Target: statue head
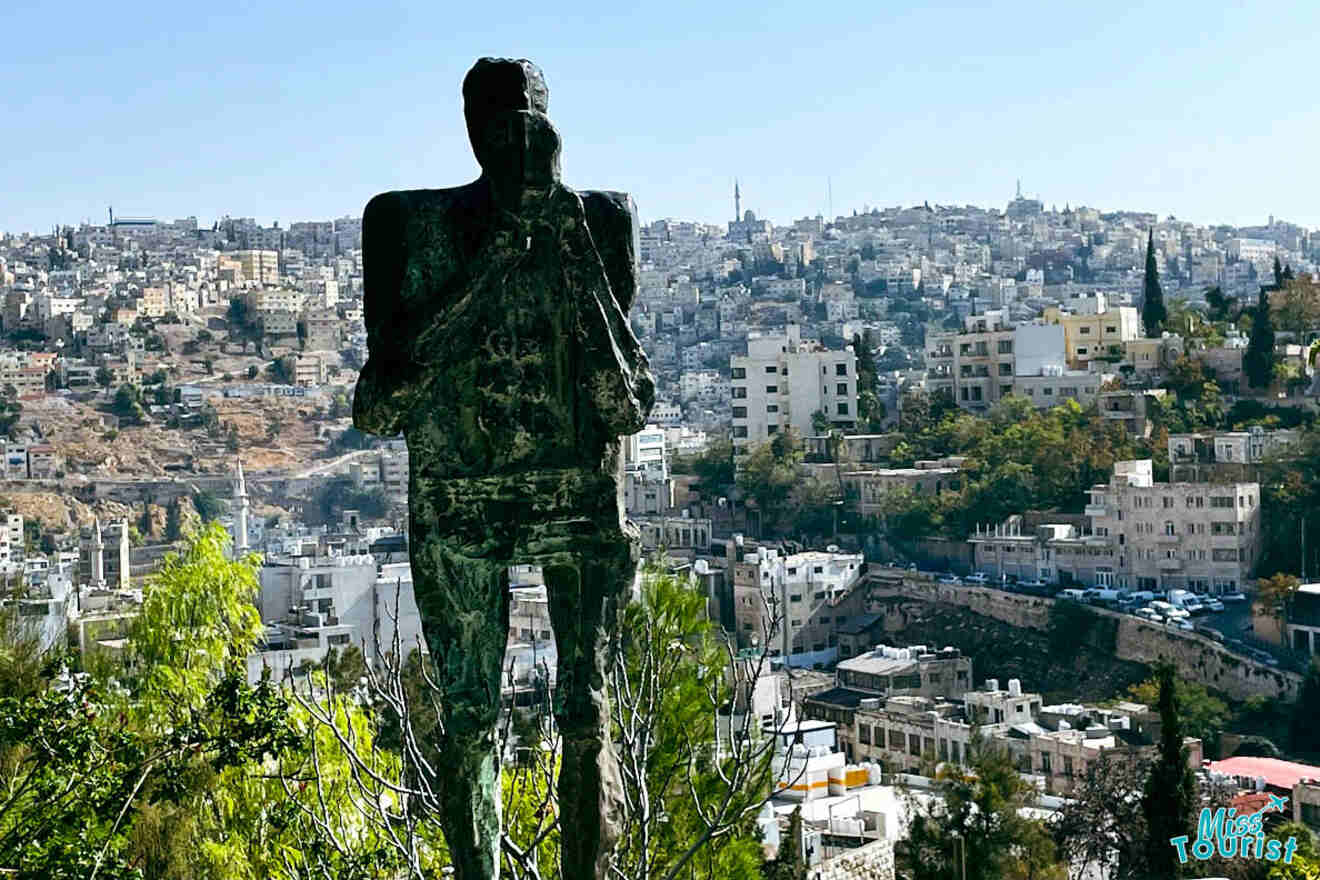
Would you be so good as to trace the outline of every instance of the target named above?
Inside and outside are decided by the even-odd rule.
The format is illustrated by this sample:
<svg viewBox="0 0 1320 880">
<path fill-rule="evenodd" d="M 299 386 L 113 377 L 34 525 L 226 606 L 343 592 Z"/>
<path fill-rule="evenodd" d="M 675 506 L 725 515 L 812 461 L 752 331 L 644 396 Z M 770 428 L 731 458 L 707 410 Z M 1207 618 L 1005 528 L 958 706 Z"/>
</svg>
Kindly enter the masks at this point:
<svg viewBox="0 0 1320 880">
<path fill-rule="evenodd" d="M 547 115 L 548 91 L 539 67 L 524 59 L 480 58 L 463 81 L 464 114 L 473 151 L 486 176 L 505 184 L 540 186 L 559 180 L 560 139 Z"/>
</svg>

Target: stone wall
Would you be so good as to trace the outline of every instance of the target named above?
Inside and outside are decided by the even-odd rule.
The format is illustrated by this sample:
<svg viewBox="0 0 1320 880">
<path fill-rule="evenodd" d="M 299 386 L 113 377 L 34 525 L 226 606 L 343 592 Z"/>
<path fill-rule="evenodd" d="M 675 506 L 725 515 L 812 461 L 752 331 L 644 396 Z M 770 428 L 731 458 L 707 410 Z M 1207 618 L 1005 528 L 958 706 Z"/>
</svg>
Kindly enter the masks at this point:
<svg viewBox="0 0 1320 880">
<path fill-rule="evenodd" d="M 882 839 L 823 861 L 820 865 L 810 869 L 807 876 L 812 880 L 894 880 L 895 875 L 893 845 L 890 841 Z"/>
<path fill-rule="evenodd" d="M 1089 607 L 1088 612 L 1114 620 L 1117 629 L 1114 643 L 1094 646 L 1113 651 L 1118 659 L 1149 664 L 1162 660 L 1172 661 L 1183 676 L 1240 701 L 1259 694 L 1293 701 L 1299 694 L 1302 677 L 1233 653 L 1222 645 L 1199 634 L 1157 626 L 1130 615 Z M 1055 600 L 1014 594 L 990 588 L 944 585 L 916 572 L 905 572 L 900 580 L 887 569 L 885 574 L 868 575 L 868 595 L 874 599 L 895 596 L 963 607 L 973 612 L 1021 628 L 1049 631 Z M 883 603 L 875 602 L 872 610 L 878 613 L 886 612 Z M 1095 629 L 1113 633 L 1113 626 Z"/>
</svg>

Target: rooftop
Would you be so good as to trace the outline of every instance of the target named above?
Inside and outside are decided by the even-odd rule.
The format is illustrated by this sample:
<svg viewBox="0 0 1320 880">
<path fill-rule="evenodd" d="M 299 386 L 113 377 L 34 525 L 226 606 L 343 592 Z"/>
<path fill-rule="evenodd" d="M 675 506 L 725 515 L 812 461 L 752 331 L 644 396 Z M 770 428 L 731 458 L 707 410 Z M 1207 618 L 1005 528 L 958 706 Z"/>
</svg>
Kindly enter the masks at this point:
<svg viewBox="0 0 1320 880">
<path fill-rule="evenodd" d="M 1300 781 L 1306 779 L 1315 780 L 1320 779 L 1320 766 L 1310 765 L 1277 759 L 1261 757 L 1234 757 L 1210 763 L 1210 771 L 1237 777 L 1254 779 L 1263 778 L 1268 786 L 1278 788 L 1291 789 Z"/>
</svg>

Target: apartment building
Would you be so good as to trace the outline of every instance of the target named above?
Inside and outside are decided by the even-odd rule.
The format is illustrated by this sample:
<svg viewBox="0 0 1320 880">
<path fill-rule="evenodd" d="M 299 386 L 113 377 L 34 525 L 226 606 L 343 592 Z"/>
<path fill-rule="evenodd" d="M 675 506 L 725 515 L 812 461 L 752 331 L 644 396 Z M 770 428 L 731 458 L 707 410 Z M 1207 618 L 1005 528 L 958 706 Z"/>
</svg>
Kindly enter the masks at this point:
<svg viewBox="0 0 1320 880">
<path fill-rule="evenodd" d="M 1094 535 L 1107 538 L 1118 549 L 1119 561 L 1116 572 L 1120 587 L 1126 578 L 1136 589 L 1163 590 L 1178 588 L 1215 594 L 1239 590 L 1251 575 L 1260 551 L 1260 485 L 1255 482 L 1212 484 L 1178 482 L 1157 484 L 1153 481 L 1151 460 L 1117 462 L 1110 484 L 1093 486 L 1090 502 L 1085 509 Z"/>
<path fill-rule="evenodd" d="M 244 280 L 257 282 L 263 285 L 273 285 L 279 282 L 279 255 L 277 250 L 245 249 L 234 252 L 234 257 L 237 261 Z"/>
<path fill-rule="evenodd" d="M 1054 325 L 1026 324 L 1014 326 L 1008 323 L 1007 313 L 1000 310 L 965 318 L 965 329 L 961 332 L 928 335 L 925 354 L 927 365 L 926 387 L 928 391 L 948 390 L 959 407 L 973 411 L 984 411 L 1004 397 L 1015 393 L 1015 380 L 1019 377 L 1033 377 L 1063 369 L 1065 338 L 1061 328 Z"/>
<path fill-rule="evenodd" d="M 1150 436 L 1153 426 L 1150 416 L 1154 401 L 1164 399 L 1168 394 L 1167 389 L 1120 389 L 1122 390 L 1101 391 L 1098 396 L 1098 409 L 1102 419 L 1119 423 L 1130 436 L 1144 439 Z"/>
<path fill-rule="evenodd" d="M 895 491 L 911 491 L 918 494 L 937 494 L 943 491 L 960 491 L 962 487 L 961 471 L 965 460 L 961 455 L 942 459 L 917 461 L 911 468 L 888 468 L 859 470 L 854 466 L 842 471 L 839 475 L 847 497 L 855 499 L 856 511 L 864 516 L 881 515 L 884 511 L 888 497 Z M 822 478 L 831 480 L 833 467 L 829 465 L 806 465 L 816 470 Z"/>
<path fill-rule="evenodd" d="M 869 652 L 840 661 L 835 669 L 838 686 L 880 697 L 910 696 L 931 699 L 941 698 L 948 699 L 958 698 L 972 687 L 972 660 L 953 647 L 940 650 L 921 645 L 902 648 L 879 644 Z"/>
<path fill-rule="evenodd" d="M 85 527 L 80 530 L 78 575 L 80 583 L 94 586 L 101 583 L 113 590 L 118 589 L 128 590 L 131 586 L 129 523 L 122 521 L 107 524 L 103 529 L 97 520 L 90 528 Z"/>
<path fill-rule="evenodd" d="M 1294 597 L 1285 626 L 1287 645 L 1297 651 L 1313 657 L 1320 656 L 1320 582 L 1300 585 Z"/>
<path fill-rule="evenodd" d="M 840 553 L 836 547 L 787 555 L 772 547 L 757 547 L 736 534 L 726 545 L 727 569 L 732 572 L 731 597 L 736 638 L 740 649 L 763 644 L 771 657 L 784 657 L 787 664 L 797 666 L 831 662 L 837 655 L 837 626 L 864 610 L 864 591 L 858 589 L 865 567 L 863 554 Z M 764 640 L 775 618 L 780 620 L 768 643 Z"/>
<path fill-rule="evenodd" d="M 827 350 L 818 343 L 802 342 L 799 325 L 789 323 L 783 336 L 748 335 L 748 356 L 732 356 L 730 360 L 732 372 L 733 442 L 736 456 L 745 454 L 765 442 L 784 427 L 791 426 L 801 437 L 814 433 L 812 415 L 821 411 L 832 424 L 846 430 L 854 427 L 857 414 L 857 378 L 856 357 L 850 346 L 842 351 Z"/>
<path fill-rule="evenodd" d="M 1141 337 L 1140 317 L 1136 308 L 1128 306 L 1111 307 L 1105 306 L 1093 314 L 1072 314 L 1056 308 L 1045 309 L 1044 321 L 1064 327 L 1065 351 L 1068 365 L 1071 369 L 1084 370 L 1097 358 L 1119 360 L 1125 355 L 1125 344 Z"/>
<path fill-rule="evenodd" d="M 969 538 L 976 568 L 995 578 L 1003 576 L 1106 588 L 1162 591 L 1177 589 L 1216 594 L 1241 590 L 1251 575 L 1260 552 L 1260 488 L 1256 482 L 1200 483 L 1154 483 L 1150 460 L 1117 462 L 1111 483 L 1093 486 L 1085 512 L 1087 524 L 1054 523 L 1025 530 L 1018 515 L 999 525 L 979 526 Z"/>
<path fill-rule="evenodd" d="M 1225 478 L 1245 478 L 1257 475 L 1260 465 L 1273 456 L 1284 455 L 1300 441 L 1300 432 L 1290 429 L 1267 430 L 1259 426 L 1253 426 L 1244 431 L 1176 434 L 1169 435 L 1168 450 L 1172 480 L 1196 482 Z"/>
</svg>

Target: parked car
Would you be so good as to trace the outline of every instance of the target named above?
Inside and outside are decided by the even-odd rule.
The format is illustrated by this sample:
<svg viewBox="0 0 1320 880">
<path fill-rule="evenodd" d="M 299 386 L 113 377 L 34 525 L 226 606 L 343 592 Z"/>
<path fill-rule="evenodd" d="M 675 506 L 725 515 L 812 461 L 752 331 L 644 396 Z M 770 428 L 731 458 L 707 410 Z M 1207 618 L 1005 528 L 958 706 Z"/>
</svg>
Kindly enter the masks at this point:
<svg viewBox="0 0 1320 880">
<path fill-rule="evenodd" d="M 1200 597 L 1195 596 L 1185 600 L 1181 607 L 1190 614 L 1195 615 L 1203 613 L 1207 611 Z"/>
<path fill-rule="evenodd" d="M 1239 592 L 1223 593 L 1218 597 L 1221 602 L 1226 603 L 1239 603 L 1247 601 L 1247 597 L 1243 594 Z"/>
<path fill-rule="evenodd" d="M 963 579 L 964 583 L 976 585 L 986 585 L 989 581 L 988 575 L 984 572 L 977 571 Z"/>
<path fill-rule="evenodd" d="M 1079 589 L 1070 588 L 1062 590 L 1057 598 L 1081 603 L 1086 601 L 1087 595 L 1087 591 Z"/>
<path fill-rule="evenodd" d="M 1217 613 L 1225 610 L 1225 606 L 1222 601 L 1214 597 L 1204 597 L 1203 606 L 1207 611 Z"/>
<path fill-rule="evenodd" d="M 1166 626 L 1172 629 L 1178 629 L 1184 631 L 1192 631 L 1194 626 L 1188 619 L 1171 618 L 1166 621 Z"/>
<path fill-rule="evenodd" d="M 961 579 L 950 573 L 944 573 L 938 577 L 938 583 L 945 585 L 958 585 L 962 583 Z"/>
<path fill-rule="evenodd" d="M 1152 608 L 1148 607 L 1144 607 L 1138 609 L 1134 612 L 1135 616 L 1147 621 L 1158 624 L 1164 623 L 1165 618 Z"/>
<path fill-rule="evenodd" d="M 1194 630 L 1198 633 L 1217 642 L 1221 643 L 1225 643 L 1225 636 L 1219 631 L 1208 625 L 1199 623 L 1194 626 Z"/>
</svg>

